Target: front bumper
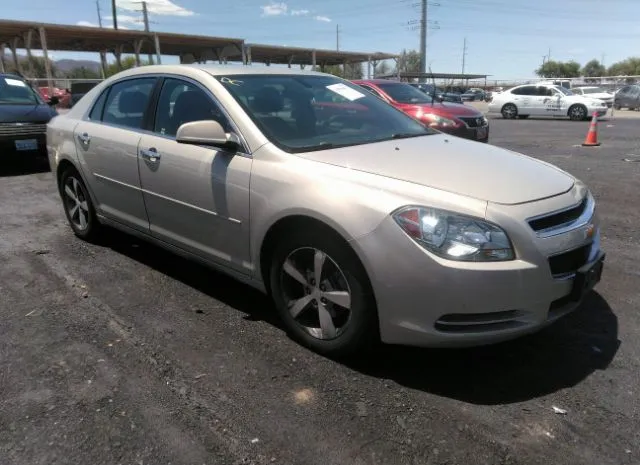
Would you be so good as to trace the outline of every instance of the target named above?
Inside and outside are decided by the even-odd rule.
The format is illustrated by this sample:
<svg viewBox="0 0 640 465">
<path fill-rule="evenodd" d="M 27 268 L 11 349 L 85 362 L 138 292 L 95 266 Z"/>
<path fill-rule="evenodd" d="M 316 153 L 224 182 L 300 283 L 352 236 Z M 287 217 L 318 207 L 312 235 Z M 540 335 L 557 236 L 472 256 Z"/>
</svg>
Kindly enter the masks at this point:
<svg viewBox="0 0 640 465">
<path fill-rule="evenodd" d="M 46 134 L 31 134 L 29 135 L 4 135 L 0 136 L 0 155 L 5 156 L 30 156 L 38 155 L 47 156 L 46 138 Z M 23 150 L 17 150 L 16 141 L 20 142 L 23 141 L 35 141 L 35 149 Z"/>
<path fill-rule="evenodd" d="M 595 234 L 587 238 L 585 226 L 556 236 L 539 238 L 524 220 L 539 212 L 543 213 L 558 210 L 558 205 L 574 204 L 579 195 L 576 188 L 570 193 L 524 206 L 488 206 L 487 219 L 503 226 L 512 239 L 518 259 L 508 262 L 486 263 L 456 262 L 442 259 L 429 253 L 407 236 L 391 218 L 387 218 L 376 231 L 353 242 L 369 273 L 378 307 L 381 337 L 384 343 L 433 347 L 459 347 L 491 344 L 515 338 L 537 331 L 578 307 L 581 300 L 571 298 L 574 278 L 570 275 L 560 277 L 552 275 L 549 256 L 571 250 L 586 250 L 584 263 L 576 265 L 576 270 L 586 263 L 593 263 L 601 255 L 598 221 L 595 215 L 589 220 Z"/>
<path fill-rule="evenodd" d="M 470 127 L 465 125 L 465 126 L 455 128 L 445 127 L 444 128 L 436 127 L 436 129 L 442 132 L 466 139 L 483 142 L 488 142 L 489 136 L 489 125 L 478 127 Z"/>
</svg>

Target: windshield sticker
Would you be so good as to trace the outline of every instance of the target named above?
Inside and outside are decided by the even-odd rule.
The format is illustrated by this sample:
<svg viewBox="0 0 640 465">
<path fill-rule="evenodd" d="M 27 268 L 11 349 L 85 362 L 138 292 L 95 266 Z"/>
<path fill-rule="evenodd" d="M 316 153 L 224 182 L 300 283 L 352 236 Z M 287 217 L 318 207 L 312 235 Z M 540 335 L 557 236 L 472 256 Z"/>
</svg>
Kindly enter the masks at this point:
<svg viewBox="0 0 640 465">
<path fill-rule="evenodd" d="M 4 79 L 7 85 L 15 86 L 20 87 L 27 87 L 25 83 L 23 81 L 9 78 L 6 78 Z"/>
<path fill-rule="evenodd" d="M 237 80 L 233 80 L 227 77 L 223 77 L 219 80 L 223 83 L 232 85 L 237 86 L 239 86 L 243 84 L 243 81 Z"/>
<path fill-rule="evenodd" d="M 366 95 L 341 83 L 330 85 L 325 87 L 330 90 L 351 101 L 353 101 L 365 97 Z"/>
</svg>

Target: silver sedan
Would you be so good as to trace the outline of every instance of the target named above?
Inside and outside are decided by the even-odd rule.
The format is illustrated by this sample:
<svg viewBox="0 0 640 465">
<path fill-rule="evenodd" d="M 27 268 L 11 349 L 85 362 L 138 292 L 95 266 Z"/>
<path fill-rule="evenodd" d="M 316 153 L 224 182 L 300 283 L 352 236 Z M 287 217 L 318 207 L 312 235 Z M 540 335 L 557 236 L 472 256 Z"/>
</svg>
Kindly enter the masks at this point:
<svg viewBox="0 0 640 465">
<path fill-rule="evenodd" d="M 52 119 L 47 128 L 48 152 L 68 221 L 76 235 L 90 241 L 108 232 L 109 225 L 216 268 L 270 295 L 291 337 L 319 352 L 337 357 L 364 350 L 380 340 L 386 343 L 427 346 L 463 346 L 494 343 L 534 332 L 576 308 L 601 277 L 604 255 L 600 248 L 600 230 L 593 196 L 582 182 L 553 166 L 507 150 L 446 135 L 429 128 L 345 80 L 321 73 L 259 67 L 158 65 L 137 68 L 113 76 L 91 90 L 66 114 Z"/>
</svg>

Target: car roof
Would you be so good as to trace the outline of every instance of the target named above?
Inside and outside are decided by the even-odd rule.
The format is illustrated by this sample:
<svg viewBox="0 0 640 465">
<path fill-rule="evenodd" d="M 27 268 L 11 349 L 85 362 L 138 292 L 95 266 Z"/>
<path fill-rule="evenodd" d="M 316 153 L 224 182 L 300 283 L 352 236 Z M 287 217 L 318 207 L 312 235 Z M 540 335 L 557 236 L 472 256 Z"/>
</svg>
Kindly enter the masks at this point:
<svg viewBox="0 0 640 465">
<path fill-rule="evenodd" d="M 173 73 L 180 74 L 188 69 L 192 70 L 197 69 L 204 71 L 214 76 L 231 75 L 261 75 L 265 74 L 272 75 L 327 75 L 323 73 L 307 70 L 301 70 L 290 68 L 283 68 L 264 66 L 226 65 L 202 64 L 177 64 L 175 65 L 149 65 L 133 68 L 119 73 L 119 75 L 130 75 L 156 73 Z"/>
<path fill-rule="evenodd" d="M 351 81 L 357 84 L 370 84 L 374 85 L 385 84 L 409 84 L 405 82 L 404 82 L 385 79 L 356 79 L 358 80 L 353 80 Z"/>
</svg>

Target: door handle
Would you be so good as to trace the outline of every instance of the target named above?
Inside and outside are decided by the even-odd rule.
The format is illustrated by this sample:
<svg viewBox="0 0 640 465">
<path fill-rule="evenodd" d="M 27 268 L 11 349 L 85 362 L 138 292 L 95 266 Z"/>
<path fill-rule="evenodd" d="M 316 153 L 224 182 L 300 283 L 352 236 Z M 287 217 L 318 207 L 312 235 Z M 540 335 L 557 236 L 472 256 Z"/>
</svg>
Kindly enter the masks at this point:
<svg viewBox="0 0 640 465">
<path fill-rule="evenodd" d="M 160 155 L 155 148 L 151 148 L 147 149 L 141 149 L 140 152 L 141 157 L 146 160 L 152 162 L 156 162 L 161 158 Z"/>
<path fill-rule="evenodd" d="M 86 132 L 81 134 L 80 134 L 77 136 L 79 140 L 82 144 L 87 145 L 90 143 L 91 138 Z"/>
</svg>

